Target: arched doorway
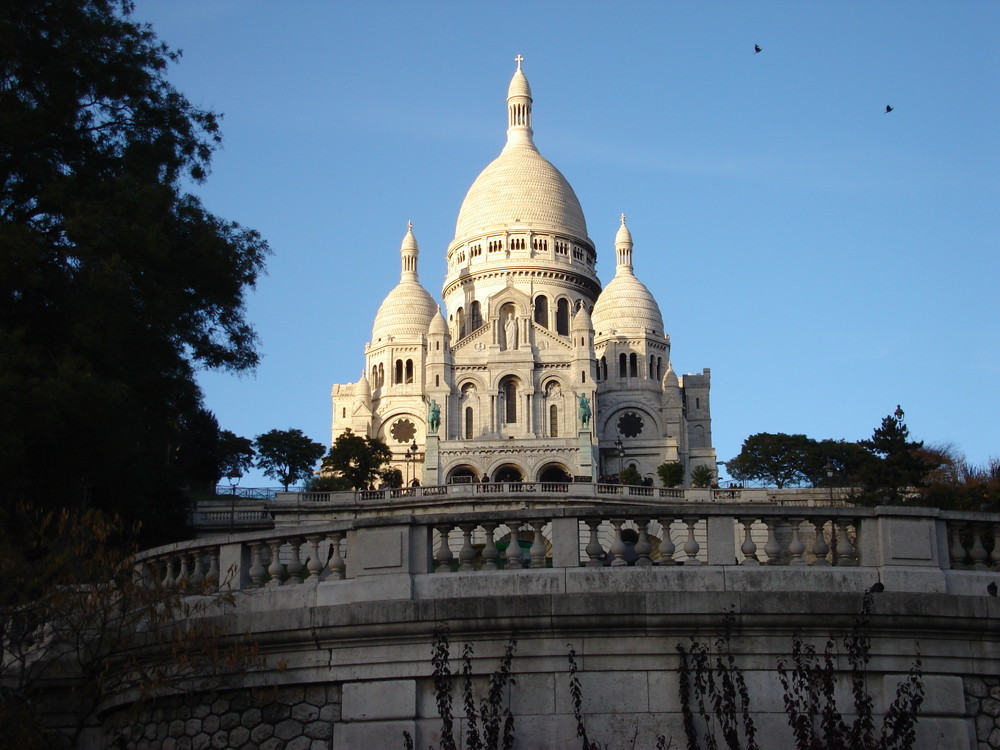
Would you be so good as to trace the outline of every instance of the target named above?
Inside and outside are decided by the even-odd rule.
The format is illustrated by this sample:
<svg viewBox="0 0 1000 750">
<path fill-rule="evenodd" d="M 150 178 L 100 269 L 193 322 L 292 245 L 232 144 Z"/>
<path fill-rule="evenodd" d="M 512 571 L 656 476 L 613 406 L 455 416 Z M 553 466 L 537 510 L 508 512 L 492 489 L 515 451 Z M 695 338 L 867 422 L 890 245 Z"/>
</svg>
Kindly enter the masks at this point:
<svg viewBox="0 0 1000 750">
<path fill-rule="evenodd" d="M 537 481 L 544 483 L 563 483 L 573 481 L 572 477 L 567 468 L 559 464 L 547 464 L 540 470 Z"/>
<path fill-rule="evenodd" d="M 475 482 L 478 478 L 478 474 L 476 468 L 470 465 L 460 465 L 450 470 L 448 474 L 447 484 L 465 484 Z"/>
<path fill-rule="evenodd" d="M 503 464 L 493 472 L 493 481 L 498 482 L 519 482 L 524 481 L 524 473 L 521 468 L 513 464 Z"/>
</svg>

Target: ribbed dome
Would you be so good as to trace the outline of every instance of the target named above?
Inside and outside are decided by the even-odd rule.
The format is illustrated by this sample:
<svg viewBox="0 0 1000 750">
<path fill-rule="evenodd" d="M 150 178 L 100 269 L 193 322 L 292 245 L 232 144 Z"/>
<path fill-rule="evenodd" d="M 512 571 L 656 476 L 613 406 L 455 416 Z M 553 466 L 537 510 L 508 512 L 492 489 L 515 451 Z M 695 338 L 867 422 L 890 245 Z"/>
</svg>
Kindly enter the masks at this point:
<svg viewBox="0 0 1000 750">
<path fill-rule="evenodd" d="M 389 336 L 412 335 L 420 335 L 426 333 L 436 310 L 437 306 L 430 294 L 416 281 L 401 281 L 387 296 L 379 307 L 373 326 L 372 343 L 388 339 Z"/>
<path fill-rule="evenodd" d="M 596 336 L 609 333 L 613 330 L 651 330 L 662 337 L 664 330 L 662 316 L 653 295 L 630 271 L 623 271 L 623 267 L 619 267 L 619 272 L 603 290 L 597 300 L 592 317 L 592 325 Z"/>
<path fill-rule="evenodd" d="M 446 336 L 449 334 L 446 322 L 441 312 L 439 307 L 438 307 L 430 323 L 428 331 L 428 335 L 435 335 Z"/>
<path fill-rule="evenodd" d="M 455 233 L 456 241 L 491 230 L 500 230 L 516 225 L 523 225 L 538 231 L 549 231 L 583 239 L 587 238 L 586 222 L 577 196 L 564 176 L 533 148 L 521 146 L 507 149 L 480 173 L 468 191 L 459 213 Z"/>
<path fill-rule="evenodd" d="M 556 167 L 538 153 L 532 139 L 531 116 L 531 90 L 519 63 L 508 89 L 508 119 L 507 142 L 500 155 L 481 172 L 468 191 L 461 207 L 456 224 L 455 243 L 492 230 L 502 231 L 515 226 L 523 226 L 537 231 L 563 234 L 583 240 L 588 239 L 585 219 L 578 198 L 569 183 Z"/>
<path fill-rule="evenodd" d="M 419 283 L 416 269 L 418 250 L 411 223 L 401 245 L 401 252 L 402 269 L 400 282 L 385 298 L 379 308 L 374 321 L 372 336 L 372 344 L 397 336 L 419 336 L 425 334 L 431 321 L 438 309 L 432 297 Z"/>
<path fill-rule="evenodd" d="M 634 275 L 632 264 L 632 238 L 623 213 L 615 241 L 617 261 L 616 275 L 600 294 L 594 307 L 592 323 L 596 336 L 608 334 L 613 330 L 647 331 L 651 330 L 660 335 L 664 334 L 662 316 L 657 303 L 652 294 Z"/>
</svg>

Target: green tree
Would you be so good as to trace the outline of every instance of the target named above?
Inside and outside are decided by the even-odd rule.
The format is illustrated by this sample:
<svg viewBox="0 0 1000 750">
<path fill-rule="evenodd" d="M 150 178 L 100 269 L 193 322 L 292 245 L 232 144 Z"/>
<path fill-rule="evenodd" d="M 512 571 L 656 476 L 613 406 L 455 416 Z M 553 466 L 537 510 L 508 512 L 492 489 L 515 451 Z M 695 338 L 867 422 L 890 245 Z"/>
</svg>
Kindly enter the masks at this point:
<svg viewBox="0 0 1000 750">
<path fill-rule="evenodd" d="M 620 484 L 631 485 L 638 485 L 642 484 L 642 477 L 639 472 L 635 467 L 630 465 L 626 467 L 620 472 L 619 478 Z"/>
<path fill-rule="evenodd" d="M 782 433 L 760 433 L 749 436 L 744 442 L 740 454 L 725 464 L 731 477 L 741 481 L 759 480 L 770 483 L 779 488 L 799 484 L 806 479 L 806 459 L 812 441 L 804 435 L 789 435 Z"/>
<path fill-rule="evenodd" d="M 218 483 L 220 479 L 228 477 L 240 478 L 253 467 L 256 454 L 251 439 L 239 436 L 228 430 L 223 430 L 219 436 L 217 451 L 217 471 L 215 482 Z"/>
<path fill-rule="evenodd" d="M 377 478 L 389 479 L 387 475 L 391 470 L 383 474 L 383 468 L 392 458 L 391 450 L 384 442 L 376 438 L 368 438 L 355 434 L 348 428 L 334 442 L 328 454 L 323 461 L 323 470 L 341 477 L 354 489 L 360 489 L 366 487 Z"/>
<path fill-rule="evenodd" d="M 872 459 L 871 455 L 860 443 L 827 439 L 819 441 L 810 440 L 805 450 L 802 472 L 808 482 L 814 487 L 835 486 L 839 487 L 854 486 L 864 468 Z M 833 472 L 833 477 L 827 475 L 828 470 Z"/>
<path fill-rule="evenodd" d="M 898 405 L 896 411 L 884 418 L 869 440 L 861 441 L 861 445 L 870 452 L 874 459 L 866 464 L 859 476 L 864 493 L 863 499 L 869 502 L 892 504 L 905 501 L 912 495 L 914 490 L 924 486 L 926 477 L 937 467 L 924 451 L 922 441 L 911 441 L 902 410 Z"/>
<path fill-rule="evenodd" d="M 269 477 L 278 480 L 286 492 L 292 483 L 310 476 L 325 450 L 323 445 L 308 438 L 300 429 L 291 429 L 285 430 L 274 429 L 256 437 L 254 445 L 257 455 L 256 465 Z"/>
<path fill-rule="evenodd" d="M 220 142 L 217 115 L 194 106 L 166 80 L 166 68 L 179 57 L 158 40 L 149 26 L 132 22 L 129 0 L 10 0 L 0 5 L 0 308 L 0 400 L 4 405 L 4 428 L 0 434 L 0 505 L 10 507 L 29 495 L 56 505 L 99 507 L 146 521 L 146 533 L 174 533 L 183 520 L 183 487 L 193 481 L 180 457 L 185 421 L 197 418 L 202 399 L 193 374 L 196 367 L 245 370 L 257 364 L 255 333 L 244 317 L 244 296 L 261 271 L 268 247 L 258 234 L 211 215 L 185 187 L 206 177 L 212 152 Z M 37 493 L 39 477 L 46 477 L 45 493 Z"/>
<path fill-rule="evenodd" d="M 679 462 L 666 462 L 657 466 L 657 473 L 661 481 L 663 486 L 669 488 L 676 487 L 682 484 L 684 479 L 684 466 Z"/>
<path fill-rule="evenodd" d="M 706 488 L 711 486 L 716 480 L 716 473 L 713 467 L 708 465 L 700 464 L 692 468 L 691 477 L 691 486 L 697 488 Z"/>
<path fill-rule="evenodd" d="M 79 746 L 84 729 L 93 724 L 95 713 L 114 695 L 128 694 L 136 699 L 135 708 L 162 692 L 219 689 L 260 663 L 257 644 L 249 634 L 240 636 L 226 630 L 217 617 L 235 603 L 231 594 L 214 592 L 209 582 L 188 592 L 162 583 L 160 570 L 138 578 L 134 526 L 97 510 L 44 512 L 21 505 L 0 510 L 0 642 L 4 646 L 0 663 L 0 713 L 3 729 L 0 747 L 55 748 Z M 47 731 L 38 707 L 56 692 L 65 690 L 66 711 L 60 718 L 65 735 Z"/>
</svg>

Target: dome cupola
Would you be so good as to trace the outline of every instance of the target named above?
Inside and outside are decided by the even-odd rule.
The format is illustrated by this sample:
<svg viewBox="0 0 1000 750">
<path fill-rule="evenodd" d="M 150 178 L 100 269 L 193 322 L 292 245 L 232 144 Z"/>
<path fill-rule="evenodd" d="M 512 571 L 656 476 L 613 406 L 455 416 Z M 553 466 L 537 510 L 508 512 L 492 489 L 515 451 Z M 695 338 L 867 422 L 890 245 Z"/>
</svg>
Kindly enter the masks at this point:
<svg viewBox="0 0 1000 750">
<path fill-rule="evenodd" d="M 508 88 L 507 107 L 507 141 L 500 155 L 481 172 L 468 191 L 459 212 L 452 248 L 474 238 L 494 232 L 503 232 L 515 227 L 532 231 L 564 235 L 590 246 L 584 215 L 576 194 L 562 173 L 539 153 L 533 141 L 531 88 L 521 67 L 521 55 L 516 58 L 517 68 Z"/>
<path fill-rule="evenodd" d="M 438 308 L 432 297 L 419 283 L 417 272 L 418 246 L 412 230 L 412 222 L 409 222 L 407 232 L 401 244 L 401 275 L 399 283 L 385 298 L 379 308 L 374 321 L 371 343 L 374 345 L 398 336 L 420 336 L 426 333 L 429 325 Z"/>
<path fill-rule="evenodd" d="M 621 225 L 616 235 L 616 274 L 600 294 L 594 307 L 592 322 L 596 337 L 608 336 L 614 331 L 644 333 L 650 332 L 660 337 L 665 336 L 661 312 L 655 299 L 648 289 L 634 274 L 632 263 L 632 238 L 622 214 Z"/>
</svg>

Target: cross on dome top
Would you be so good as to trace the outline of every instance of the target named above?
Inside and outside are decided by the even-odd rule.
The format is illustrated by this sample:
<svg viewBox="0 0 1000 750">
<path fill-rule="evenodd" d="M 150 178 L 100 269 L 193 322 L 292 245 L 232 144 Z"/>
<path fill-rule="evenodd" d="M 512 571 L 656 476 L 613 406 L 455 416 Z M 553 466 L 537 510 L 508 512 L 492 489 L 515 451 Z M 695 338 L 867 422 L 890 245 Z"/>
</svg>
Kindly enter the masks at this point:
<svg viewBox="0 0 1000 750">
<path fill-rule="evenodd" d="M 519 53 L 515 58 L 515 60 L 517 64 L 517 70 L 521 70 L 521 63 L 524 59 Z"/>
</svg>

